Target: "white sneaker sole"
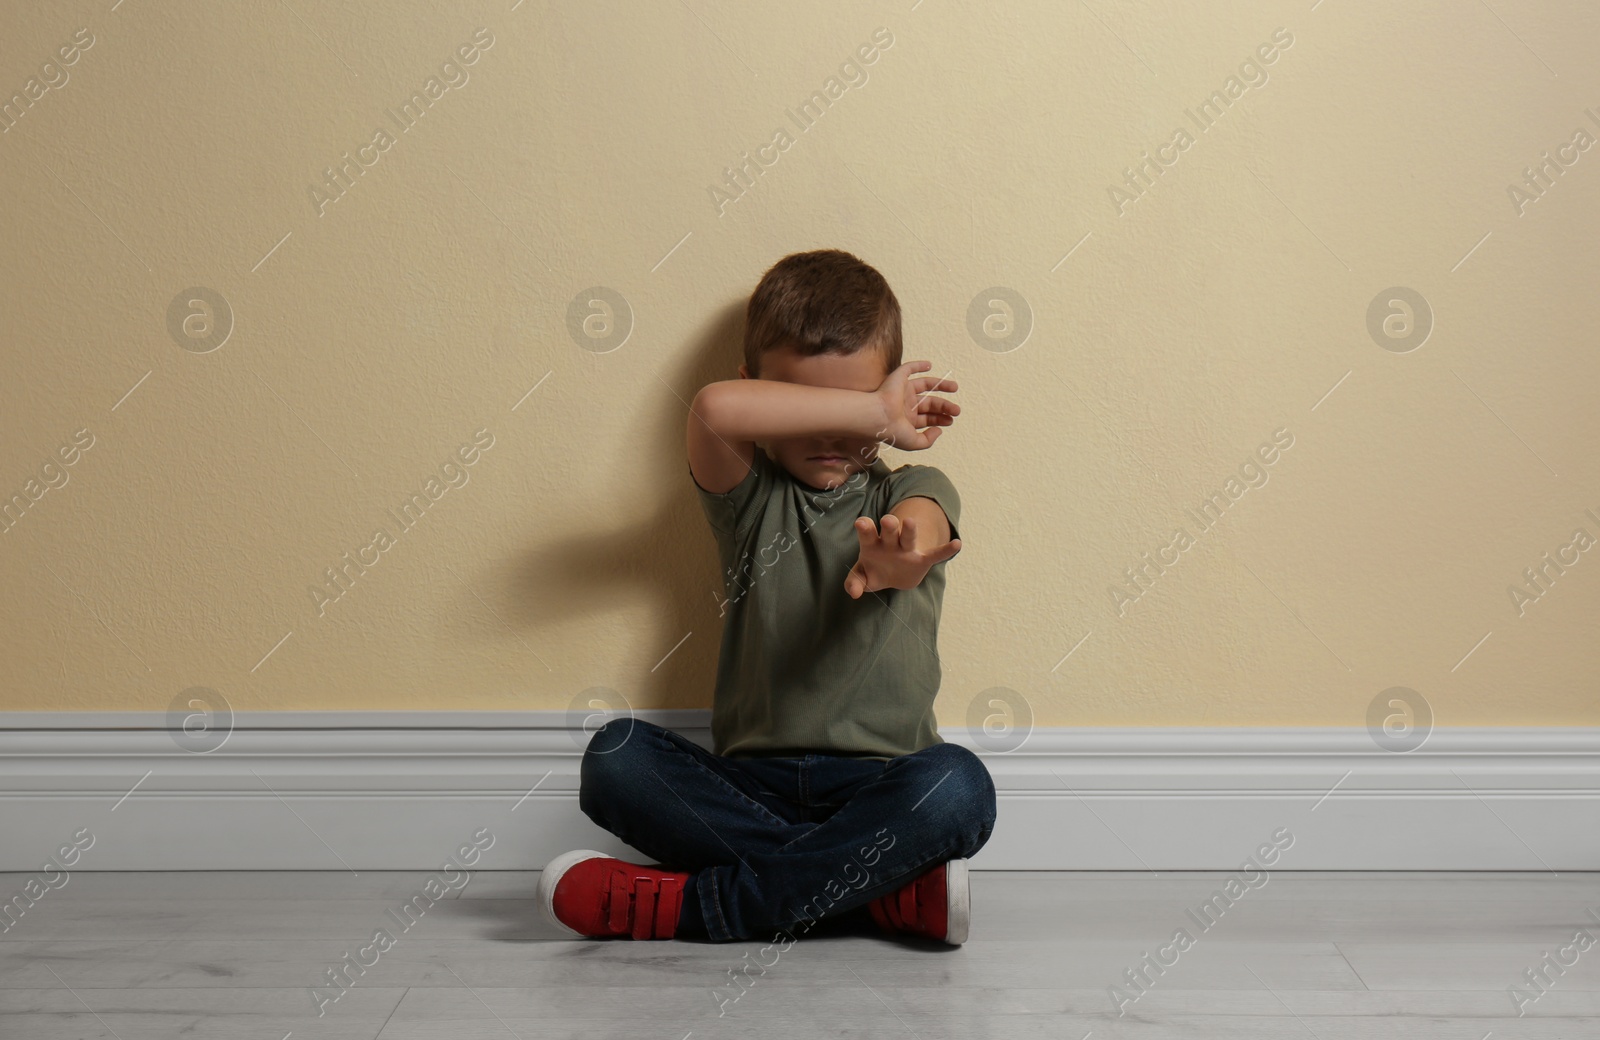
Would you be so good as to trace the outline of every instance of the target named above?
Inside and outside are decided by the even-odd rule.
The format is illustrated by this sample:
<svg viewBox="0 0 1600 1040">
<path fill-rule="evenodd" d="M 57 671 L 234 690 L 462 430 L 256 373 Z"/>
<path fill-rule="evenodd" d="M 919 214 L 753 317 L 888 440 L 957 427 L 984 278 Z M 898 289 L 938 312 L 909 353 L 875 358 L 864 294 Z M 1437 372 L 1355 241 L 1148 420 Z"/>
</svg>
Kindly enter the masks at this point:
<svg viewBox="0 0 1600 1040">
<path fill-rule="evenodd" d="M 953 945 L 962 945 L 967 941 L 970 925 L 971 909 L 968 862 L 965 858 L 955 858 L 946 863 L 947 904 L 947 934 L 944 941 Z"/>
<path fill-rule="evenodd" d="M 553 901 L 556 888 L 564 873 L 576 864 L 592 858 L 604 858 L 606 854 L 591 850 L 573 850 L 558 856 L 545 865 L 541 873 L 537 887 L 538 900 L 544 918 L 562 932 L 579 937 L 586 937 L 559 920 L 553 908 Z"/>
</svg>

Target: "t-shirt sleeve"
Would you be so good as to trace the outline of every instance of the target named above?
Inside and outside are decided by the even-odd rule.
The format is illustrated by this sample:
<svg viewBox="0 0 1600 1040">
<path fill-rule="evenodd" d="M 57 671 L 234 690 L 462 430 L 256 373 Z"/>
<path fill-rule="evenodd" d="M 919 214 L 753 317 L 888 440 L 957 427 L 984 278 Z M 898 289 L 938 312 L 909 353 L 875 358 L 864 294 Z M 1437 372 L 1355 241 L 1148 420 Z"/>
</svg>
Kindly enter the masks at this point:
<svg viewBox="0 0 1600 1040">
<path fill-rule="evenodd" d="M 960 513 L 960 498 L 952 482 L 940 469 L 931 466 L 907 464 L 891 472 L 889 479 L 890 490 L 886 511 L 904 499 L 917 496 L 930 498 L 939 504 L 945 513 L 951 529 L 951 538 L 958 538 L 958 525 Z"/>
<path fill-rule="evenodd" d="M 690 476 L 703 510 L 713 530 L 719 534 L 735 536 L 744 531 L 768 497 L 774 476 L 773 462 L 758 445 L 753 452 L 752 467 L 739 484 L 725 493 L 717 494 L 706 490 L 695 481 L 690 468 Z"/>
</svg>

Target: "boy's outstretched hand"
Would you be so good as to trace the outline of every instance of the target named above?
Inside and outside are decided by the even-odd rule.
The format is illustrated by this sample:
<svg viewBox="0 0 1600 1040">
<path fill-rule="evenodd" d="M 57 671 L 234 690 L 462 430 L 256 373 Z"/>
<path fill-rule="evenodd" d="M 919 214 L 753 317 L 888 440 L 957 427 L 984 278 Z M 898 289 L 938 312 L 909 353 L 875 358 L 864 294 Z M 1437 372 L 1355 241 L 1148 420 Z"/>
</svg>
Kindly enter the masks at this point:
<svg viewBox="0 0 1600 1040">
<path fill-rule="evenodd" d="M 915 548 L 916 521 L 913 517 L 903 520 L 891 512 L 883 516 L 880 531 L 870 517 L 859 517 L 854 525 L 860 541 L 860 557 L 845 579 L 845 590 L 852 599 L 858 599 L 866 593 L 886 588 L 911 589 L 919 584 L 932 566 L 954 556 L 961 548 L 960 540 L 954 538 L 942 545 L 921 552 Z"/>
</svg>

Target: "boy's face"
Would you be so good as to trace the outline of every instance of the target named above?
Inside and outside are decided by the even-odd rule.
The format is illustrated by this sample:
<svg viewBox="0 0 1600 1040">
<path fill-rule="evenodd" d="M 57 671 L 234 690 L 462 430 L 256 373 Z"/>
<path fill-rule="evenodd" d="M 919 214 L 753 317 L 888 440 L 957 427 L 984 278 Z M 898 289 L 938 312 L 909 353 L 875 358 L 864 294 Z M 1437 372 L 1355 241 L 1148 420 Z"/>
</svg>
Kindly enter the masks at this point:
<svg viewBox="0 0 1600 1040">
<path fill-rule="evenodd" d="M 799 481 L 814 488 L 826 490 L 838 486 L 855 473 L 867 469 L 877 457 L 879 442 L 874 439 L 818 435 L 769 441 L 773 458 Z M 865 392 L 876 391 L 888 374 L 883 356 L 872 350 L 863 350 L 851 355 L 827 355 L 803 356 L 787 347 L 766 351 L 761 358 L 761 378 L 815 386 L 847 389 Z M 744 364 L 739 367 L 740 378 L 751 378 Z"/>
</svg>

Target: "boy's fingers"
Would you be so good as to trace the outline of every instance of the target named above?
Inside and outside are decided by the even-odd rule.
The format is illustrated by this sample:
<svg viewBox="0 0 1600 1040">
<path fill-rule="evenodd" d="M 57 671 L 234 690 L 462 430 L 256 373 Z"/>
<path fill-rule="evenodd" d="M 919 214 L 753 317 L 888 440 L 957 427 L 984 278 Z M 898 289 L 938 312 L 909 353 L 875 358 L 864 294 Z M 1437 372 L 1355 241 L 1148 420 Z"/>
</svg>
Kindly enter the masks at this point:
<svg viewBox="0 0 1600 1040">
<path fill-rule="evenodd" d="M 854 527 L 858 535 L 863 549 L 879 536 L 876 526 L 870 517 L 859 517 L 854 523 Z"/>
<path fill-rule="evenodd" d="M 853 599 L 859 599 L 865 590 L 866 582 L 865 576 L 859 563 L 847 574 L 844 585 L 846 593 Z"/>
<path fill-rule="evenodd" d="M 945 561 L 957 554 L 961 547 L 959 539 L 953 539 L 942 546 L 930 550 L 931 562 L 930 566 Z"/>
<path fill-rule="evenodd" d="M 883 540 L 892 544 L 897 543 L 903 524 L 901 518 L 892 513 L 886 513 L 880 521 L 880 533 Z"/>
<path fill-rule="evenodd" d="M 904 550 L 910 550 L 915 548 L 915 538 L 916 522 L 914 518 L 908 517 L 902 520 L 899 538 L 899 547 Z"/>
</svg>

